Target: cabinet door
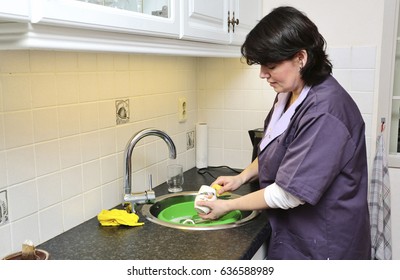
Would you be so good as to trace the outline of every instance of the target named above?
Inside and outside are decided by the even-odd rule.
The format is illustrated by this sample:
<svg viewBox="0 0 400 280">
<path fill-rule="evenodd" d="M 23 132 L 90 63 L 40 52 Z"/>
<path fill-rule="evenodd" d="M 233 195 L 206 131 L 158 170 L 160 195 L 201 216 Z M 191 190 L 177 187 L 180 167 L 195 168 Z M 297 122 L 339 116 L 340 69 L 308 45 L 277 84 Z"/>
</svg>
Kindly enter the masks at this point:
<svg viewBox="0 0 400 280">
<path fill-rule="evenodd" d="M 2 21 L 6 21 L 10 20 L 15 21 L 21 21 L 28 22 L 30 19 L 30 8 L 29 10 L 30 5 L 29 4 L 30 0 L 17 0 L 7 1 L 3 0 L 1 1 L 0 2 L 0 20 Z"/>
<path fill-rule="evenodd" d="M 181 3 L 181 39 L 196 40 L 206 42 L 225 44 L 241 45 L 249 31 L 253 28 L 260 19 L 262 14 L 262 0 L 188 0 Z M 228 16 L 231 21 L 235 16 L 235 20 L 239 20 L 239 24 L 228 25 Z"/>
<path fill-rule="evenodd" d="M 230 43 L 231 38 L 227 31 L 227 12 L 229 9 L 229 0 L 185 0 L 181 2 L 181 31 L 180 38 L 184 39 L 201 41 L 205 42 L 220 43 L 226 44 Z"/>
<path fill-rule="evenodd" d="M 135 11 L 122 9 L 114 7 L 99 5 L 88 2 L 73 0 L 44 0 L 43 8 L 39 15 L 35 15 L 35 22 L 40 24 L 53 25 L 65 27 L 74 27 L 82 29 L 95 29 L 95 30 L 156 36 L 161 37 L 173 37 L 177 38 L 179 35 L 179 8 L 176 0 L 166 0 L 168 17 L 151 15 Z M 157 0 L 147 1 L 150 2 L 157 2 Z"/>
<path fill-rule="evenodd" d="M 234 26 L 235 28 L 232 38 L 232 44 L 238 45 L 242 45 L 247 35 L 256 24 L 258 23 L 262 16 L 262 0 L 238 0 L 233 3 L 233 7 L 231 8 L 235 13 L 235 19 L 239 19 L 239 24 Z M 232 33 L 232 26 L 230 26 L 230 30 Z M 230 12 L 232 19 L 233 14 Z"/>
</svg>

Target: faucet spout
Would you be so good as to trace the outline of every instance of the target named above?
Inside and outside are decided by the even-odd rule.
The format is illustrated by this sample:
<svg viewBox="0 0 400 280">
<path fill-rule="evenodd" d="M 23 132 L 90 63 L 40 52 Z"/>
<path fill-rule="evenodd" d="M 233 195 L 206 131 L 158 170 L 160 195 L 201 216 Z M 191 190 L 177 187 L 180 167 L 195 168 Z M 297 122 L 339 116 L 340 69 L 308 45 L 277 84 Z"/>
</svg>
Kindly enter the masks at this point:
<svg viewBox="0 0 400 280">
<path fill-rule="evenodd" d="M 164 140 L 167 145 L 169 149 L 169 156 L 172 160 L 176 158 L 176 149 L 175 145 L 170 137 L 163 131 L 157 129 L 151 128 L 147 128 L 136 133 L 128 142 L 125 149 L 124 157 L 125 163 L 124 186 L 124 192 L 125 196 L 124 199 L 126 202 L 130 202 L 134 204 L 137 202 L 141 202 L 145 201 L 150 200 L 148 193 L 153 191 L 149 190 L 142 194 L 136 195 L 132 194 L 132 174 L 131 176 L 132 168 L 132 163 L 131 159 L 133 150 L 138 141 L 147 136 L 156 136 Z M 141 201 L 132 198 L 136 198 L 138 197 L 142 197 Z M 153 198 L 154 194 L 151 195 Z"/>
</svg>

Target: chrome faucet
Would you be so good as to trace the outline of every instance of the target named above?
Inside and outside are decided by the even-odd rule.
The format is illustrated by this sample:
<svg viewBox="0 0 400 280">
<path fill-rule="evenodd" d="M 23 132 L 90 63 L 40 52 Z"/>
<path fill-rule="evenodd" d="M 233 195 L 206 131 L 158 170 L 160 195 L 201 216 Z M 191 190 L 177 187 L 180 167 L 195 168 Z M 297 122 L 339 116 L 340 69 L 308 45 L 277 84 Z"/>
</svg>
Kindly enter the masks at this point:
<svg viewBox="0 0 400 280">
<path fill-rule="evenodd" d="M 136 212 L 135 207 L 137 203 L 149 203 L 155 201 L 155 193 L 152 189 L 151 182 L 150 185 L 150 189 L 144 192 L 136 193 L 132 193 L 132 174 L 131 176 L 132 168 L 132 163 L 131 159 L 133 150 L 138 141 L 147 136 L 157 136 L 165 141 L 169 149 L 169 156 L 172 160 L 176 158 L 176 149 L 174 144 L 171 138 L 163 131 L 151 128 L 147 128 L 136 133 L 128 142 L 125 149 L 124 157 L 125 163 L 124 186 L 124 206 L 127 211 L 135 213 Z"/>
</svg>

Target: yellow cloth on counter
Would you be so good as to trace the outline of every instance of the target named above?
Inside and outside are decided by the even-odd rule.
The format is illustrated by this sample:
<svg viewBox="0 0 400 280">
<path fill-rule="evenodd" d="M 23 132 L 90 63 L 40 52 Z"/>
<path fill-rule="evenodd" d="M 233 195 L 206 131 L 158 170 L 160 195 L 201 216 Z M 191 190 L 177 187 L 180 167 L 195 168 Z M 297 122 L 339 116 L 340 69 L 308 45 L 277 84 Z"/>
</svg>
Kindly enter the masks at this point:
<svg viewBox="0 0 400 280">
<path fill-rule="evenodd" d="M 135 213 L 129 213 L 125 210 L 114 209 L 110 210 L 103 210 L 99 213 L 97 217 L 99 221 L 102 226 L 117 226 L 121 225 L 134 226 L 141 226 L 145 223 L 138 222 L 139 218 Z"/>
</svg>

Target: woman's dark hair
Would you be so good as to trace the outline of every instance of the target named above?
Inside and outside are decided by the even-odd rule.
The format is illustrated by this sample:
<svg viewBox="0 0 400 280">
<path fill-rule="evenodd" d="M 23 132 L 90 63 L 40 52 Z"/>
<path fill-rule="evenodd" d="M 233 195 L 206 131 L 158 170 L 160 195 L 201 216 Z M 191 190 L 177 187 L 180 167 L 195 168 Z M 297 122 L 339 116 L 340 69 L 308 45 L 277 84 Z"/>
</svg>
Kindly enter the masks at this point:
<svg viewBox="0 0 400 280">
<path fill-rule="evenodd" d="M 332 71 L 332 65 L 325 52 L 326 42 L 322 35 L 320 34 L 316 25 L 304 14 L 298 10 L 292 7 L 285 6 L 276 8 L 266 16 L 251 30 L 241 48 L 241 52 L 248 65 L 258 64 L 263 65 L 278 63 L 287 60 L 291 59 L 302 50 L 306 51 L 308 56 L 306 66 L 305 64 L 301 71 L 302 78 L 306 84 L 310 86 L 322 82 Z"/>
</svg>

